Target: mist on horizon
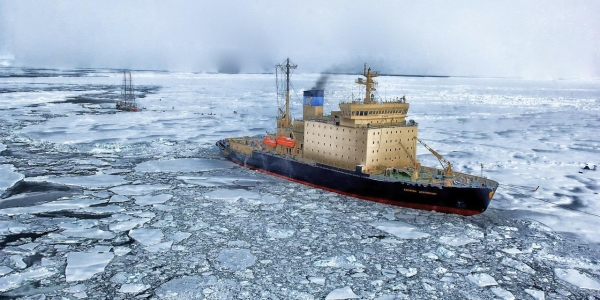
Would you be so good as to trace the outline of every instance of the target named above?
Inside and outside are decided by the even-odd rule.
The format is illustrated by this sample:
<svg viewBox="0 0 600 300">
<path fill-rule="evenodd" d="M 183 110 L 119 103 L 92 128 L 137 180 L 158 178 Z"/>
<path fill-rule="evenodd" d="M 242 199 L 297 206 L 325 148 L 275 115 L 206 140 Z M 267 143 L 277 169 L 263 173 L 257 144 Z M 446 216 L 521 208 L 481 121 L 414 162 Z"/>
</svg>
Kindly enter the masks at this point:
<svg viewBox="0 0 600 300">
<path fill-rule="evenodd" d="M 507 1 L 490 3 L 474 1 L 447 2 L 441 1 L 382 1 L 372 4 L 357 1 L 299 2 L 265 1 L 231 2 L 161 1 L 113 1 L 91 2 L 69 1 L 0 1 L 0 57 L 12 57 L 14 67 L 149 69 L 180 71 L 237 73 L 273 71 L 274 65 L 289 57 L 299 66 L 298 72 L 358 72 L 365 62 L 382 73 L 395 74 L 497 77 L 552 78 L 600 78 L 600 2 L 586 1 L 575 2 L 563 1 L 545 2 L 541 1 Z"/>
</svg>

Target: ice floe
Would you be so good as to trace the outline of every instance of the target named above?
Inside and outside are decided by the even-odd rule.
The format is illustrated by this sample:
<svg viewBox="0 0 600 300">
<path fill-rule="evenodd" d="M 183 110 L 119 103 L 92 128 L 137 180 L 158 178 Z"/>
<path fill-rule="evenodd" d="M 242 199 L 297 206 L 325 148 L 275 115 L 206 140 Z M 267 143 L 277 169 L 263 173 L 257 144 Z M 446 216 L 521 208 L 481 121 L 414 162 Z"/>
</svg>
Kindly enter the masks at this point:
<svg viewBox="0 0 600 300">
<path fill-rule="evenodd" d="M 214 170 L 231 168 L 236 165 L 231 162 L 223 160 L 205 159 L 173 159 L 175 160 L 154 161 L 150 161 L 142 163 L 135 167 L 135 172 L 201 172 Z"/>
<path fill-rule="evenodd" d="M 217 259 L 220 267 L 227 270 L 234 271 L 241 271 L 255 264 L 256 260 L 256 256 L 252 254 L 250 250 L 246 249 L 222 249 L 219 253 Z"/>
<path fill-rule="evenodd" d="M 80 281 L 87 280 L 96 274 L 104 271 L 104 269 L 113 258 L 115 254 L 108 252 L 104 253 L 96 252 L 69 252 L 67 255 L 67 265 L 65 271 L 65 278 L 67 282 Z"/>
<path fill-rule="evenodd" d="M 133 198 L 135 199 L 135 203 L 139 205 L 146 205 L 161 204 L 169 200 L 174 196 L 170 194 L 158 194 L 160 195 L 155 195 L 151 196 L 147 195 L 141 196 L 134 196 Z"/>
<path fill-rule="evenodd" d="M 345 287 L 336 289 L 331 291 L 325 298 L 327 300 L 334 300 L 353 299 L 359 299 L 360 297 L 353 292 L 351 288 L 352 287 L 347 286 Z"/>
<path fill-rule="evenodd" d="M 399 238 L 408 239 L 417 239 L 429 237 L 430 235 L 427 233 L 420 231 L 415 227 L 403 222 L 399 221 L 378 221 L 369 224 L 380 230 L 384 231 L 393 235 Z"/>
<path fill-rule="evenodd" d="M 488 274 L 484 273 L 477 273 L 473 274 L 470 274 L 465 277 L 471 282 L 475 284 L 480 287 L 493 286 L 498 285 L 498 284 L 494 278 Z"/>
<path fill-rule="evenodd" d="M 600 282 L 599 282 L 588 275 L 579 271 L 575 269 L 566 269 L 558 268 L 554 270 L 555 275 L 560 279 L 573 285 L 581 288 L 600 291 Z"/>
<path fill-rule="evenodd" d="M 0 195 L 2 195 L 7 189 L 11 187 L 17 182 L 23 179 L 25 175 L 15 172 L 14 166 L 9 164 L 0 164 Z"/>
</svg>

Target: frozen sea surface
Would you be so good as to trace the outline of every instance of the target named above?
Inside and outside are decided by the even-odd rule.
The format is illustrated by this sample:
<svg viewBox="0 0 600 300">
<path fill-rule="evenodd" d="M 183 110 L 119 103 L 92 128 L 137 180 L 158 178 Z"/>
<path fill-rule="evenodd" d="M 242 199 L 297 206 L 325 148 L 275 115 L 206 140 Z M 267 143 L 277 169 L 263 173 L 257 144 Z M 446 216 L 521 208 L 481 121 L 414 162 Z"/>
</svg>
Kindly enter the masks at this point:
<svg viewBox="0 0 600 300">
<path fill-rule="evenodd" d="M 113 110 L 120 93 L 121 74 L 110 70 L 34 70 L 4 69 L 0 87 L 0 298 L 51 299 L 414 299 L 592 299 L 600 297 L 600 238 L 595 229 L 600 225 L 600 171 L 591 170 L 599 164 L 600 80 L 551 80 L 379 77 L 379 96 L 406 96 L 411 104 L 410 117 L 419 123 L 419 137 L 451 161 L 457 171 L 486 176 L 501 183 L 488 212 L 468 217 L 389 206 L 322 191 L 246 169 L 222 159 L 214 145 L 219 138 L 256 135 L 273 130 L 277 113 L 272 74 L 227 75 L 135 71 L 133 75 L 141 112 L 130 113 Z M 332 75 L 327 84 L 325 111 L 359 93 L 353 84 L 356 75 Z M 297 74 L 293 85 L 301 90 L 313 87 L 320 74 Z M 424 165 L 435 166 L 439 161 L 425 149 L 419 148 L 419 158 Z M 301 100 L 293 97 L 292 114 L 301 115 Z"/>
</svg>

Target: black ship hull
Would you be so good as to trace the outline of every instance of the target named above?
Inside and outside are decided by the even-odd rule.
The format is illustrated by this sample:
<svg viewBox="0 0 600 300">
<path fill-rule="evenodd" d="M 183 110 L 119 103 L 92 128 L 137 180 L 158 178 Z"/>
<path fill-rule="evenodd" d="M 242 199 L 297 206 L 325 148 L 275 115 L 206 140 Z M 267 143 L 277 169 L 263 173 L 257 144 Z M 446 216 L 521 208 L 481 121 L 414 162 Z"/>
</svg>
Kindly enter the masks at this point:
<svg viewBox="0 0 600 300">
<path fill-rule="evenodd" d="M 251 155 L 246 155 L 229 149 L 229 144 L 224 140 L 216 143 L 224 156 L 234 162 L 243 166 L 293 181 L 326 190 L 358 198 L 405 207 L 466 215 L 473 215 L 481 213 L 487 209 L 494 191 L 489 188 L 432 185 L 398 180 L 388 180 L 382 177 L 365 174 L 318 164 L 314 165 L 304 163 L 265 152 L 253 151 Z"/>
</svg>

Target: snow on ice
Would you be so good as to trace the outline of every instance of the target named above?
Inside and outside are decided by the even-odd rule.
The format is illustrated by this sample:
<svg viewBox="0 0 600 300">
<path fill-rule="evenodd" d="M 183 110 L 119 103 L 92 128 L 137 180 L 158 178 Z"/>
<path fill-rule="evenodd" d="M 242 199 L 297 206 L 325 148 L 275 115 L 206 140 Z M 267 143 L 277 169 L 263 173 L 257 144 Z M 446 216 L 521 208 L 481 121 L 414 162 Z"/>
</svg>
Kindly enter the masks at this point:
<svg viewBox="0 0 600 300">
<path fill-rule="evenodd" d="M 600 172 L 583 168 L 585 164 L 598 165 L 597 117 L 600 112 L 600 82 L 596 80 L 552 80 L 378 77 L 380 88 L 390 95 L 406 95 L 411 105 L 409 116 L 419 123 L 419 137 L 451 161 L 456 171 L 484 175 L 501 183 L 487 212 L 469 217 L 403 208 L 356 199 L 283 180 L 224 161 L 214 145 L 221 138 L 262 134 L 275 128 L 276 107 L 272 74 L 201 74 L 134 71 L 136 94 L 142 111 L 133 114 L 113 110 L 123 75 L 112 70 L 44 71 L 28 70 L 28 77 L 19 77 L 21 70 L 13 69 L 16 76 L 0 78 L 0 141 L 0 298 L 60 299 L 65 298 L 127 299 L 132 298 L 185 299 L 591 299 L 600 297 L 598 193 Z M 336 108 L 338 102 L 350 99 L 355 75 L 331 75 L 326 88 L 326 111 Z M 310 89 L 321 74 L 301 74 L 293 86 Z M 435 166 L 439 160 L 420 147 L 418 158 L 423 165 Z M 301 116 L 301 99 L 292 99 L 292 115 Z"/>
</svg>

